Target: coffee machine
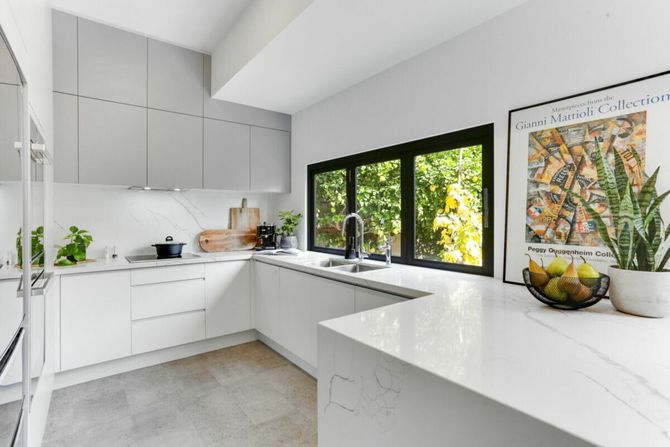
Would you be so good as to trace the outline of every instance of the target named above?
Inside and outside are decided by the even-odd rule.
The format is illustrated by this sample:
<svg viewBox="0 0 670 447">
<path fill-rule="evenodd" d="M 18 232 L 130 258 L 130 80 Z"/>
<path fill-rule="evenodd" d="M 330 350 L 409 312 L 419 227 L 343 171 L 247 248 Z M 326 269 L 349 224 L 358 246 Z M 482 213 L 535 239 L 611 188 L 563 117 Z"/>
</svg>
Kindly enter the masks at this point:
<svg viewBox="0 0 670 447">
<path fill-rule="evenodd" d="M 257 244 L 256 251 L 267 250 L 275 250 L 277 247 L 276 240 L 276 236 L 275 225 L 270 225 L 265 222 L 262 224 L 257 226 Z"/>
</svg>

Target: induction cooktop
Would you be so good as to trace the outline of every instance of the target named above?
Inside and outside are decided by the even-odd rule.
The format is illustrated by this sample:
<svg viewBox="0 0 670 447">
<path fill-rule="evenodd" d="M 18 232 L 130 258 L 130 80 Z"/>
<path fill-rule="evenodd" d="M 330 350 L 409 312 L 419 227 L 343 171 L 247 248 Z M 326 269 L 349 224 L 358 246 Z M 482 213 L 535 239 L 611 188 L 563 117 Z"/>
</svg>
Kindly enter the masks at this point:
<svg viewBox="0 0 670 447">
<path fill-rule="evenodd" d="M 151 255 L 142 255 L 126 256 L 126 260 L 131 263 L 151 262 L 156 261 L 165 261 L 176 260 L 193 259 L 200 258 L 200 256 L 195 254 L 189 253 L 182 253 L 182 256 L 172 257 L 159 257 L 155 254 Z"/>
</svg>

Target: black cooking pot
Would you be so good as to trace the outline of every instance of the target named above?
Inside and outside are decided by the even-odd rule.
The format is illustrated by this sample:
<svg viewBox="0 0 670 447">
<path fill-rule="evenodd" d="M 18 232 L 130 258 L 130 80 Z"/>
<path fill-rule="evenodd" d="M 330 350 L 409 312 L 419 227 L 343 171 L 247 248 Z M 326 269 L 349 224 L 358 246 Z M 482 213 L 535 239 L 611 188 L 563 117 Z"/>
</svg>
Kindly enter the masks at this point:
<svg viewBox="0 0 670 447">
<path fill-rule="evenodd" d="M 158 258 L 171 258 L 180 257 L 182 253 L 182 247 L 188 244 L 181 242 L 174 242 L 172 236 L 167 236 L 164 243 L 160 243 L 152 244 L 156 249 L 156 253 Z"/>
</svg>

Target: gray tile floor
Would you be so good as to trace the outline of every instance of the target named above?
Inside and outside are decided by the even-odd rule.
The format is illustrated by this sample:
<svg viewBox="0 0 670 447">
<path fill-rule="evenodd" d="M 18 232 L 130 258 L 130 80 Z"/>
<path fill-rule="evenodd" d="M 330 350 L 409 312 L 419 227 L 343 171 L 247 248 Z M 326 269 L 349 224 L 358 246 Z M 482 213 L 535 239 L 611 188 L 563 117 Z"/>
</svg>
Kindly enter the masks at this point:
<svg viewBox="0 0 670 447">
<path fill-rule="evenodd" d="M 256 446 L 316 446 L 316 381 L 259 341 L 245 344 L 105 378 L 54 391 L 43 446 Z"/>
</svg>

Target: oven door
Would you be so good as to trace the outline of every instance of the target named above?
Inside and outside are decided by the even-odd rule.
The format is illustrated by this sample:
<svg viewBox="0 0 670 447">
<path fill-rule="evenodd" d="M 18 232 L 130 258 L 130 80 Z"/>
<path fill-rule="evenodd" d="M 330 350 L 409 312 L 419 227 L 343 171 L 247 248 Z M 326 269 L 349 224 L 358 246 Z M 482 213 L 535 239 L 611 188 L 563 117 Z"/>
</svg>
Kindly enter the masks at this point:
<svg viewBox="0 0 670 447">
<path fill-rule="evenodd" d="M 22 440 L 21 432 L 22 422 L 23 393 L 20 384 L 23 374 L 23 348 L 24 328 L 19 328 L 0 358 L 0 396 L 3 400 L 0 403 L 0 446 L 5 447 L 20 445 Z"/>
</svg>

